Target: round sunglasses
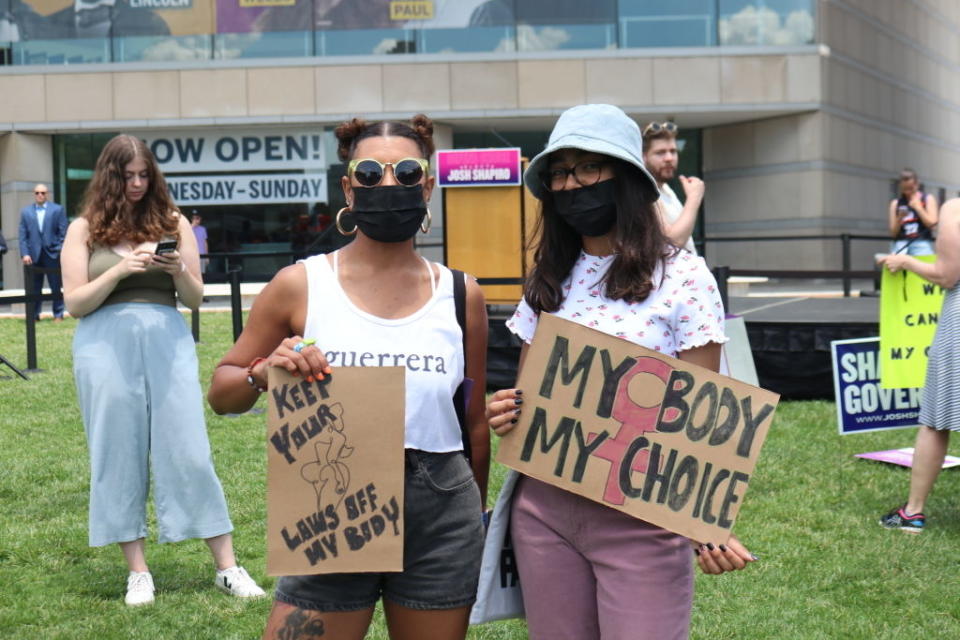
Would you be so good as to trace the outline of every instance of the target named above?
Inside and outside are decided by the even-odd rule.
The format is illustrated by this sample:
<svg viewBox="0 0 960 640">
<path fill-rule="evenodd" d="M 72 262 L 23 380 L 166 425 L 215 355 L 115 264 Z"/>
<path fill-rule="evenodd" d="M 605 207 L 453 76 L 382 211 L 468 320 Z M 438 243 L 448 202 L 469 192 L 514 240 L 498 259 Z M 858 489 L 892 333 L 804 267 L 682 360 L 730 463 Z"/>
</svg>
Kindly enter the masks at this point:
<svg viewBox="0 0 960 640">
<path fill-rule="evenodd" d="M 348 175 L 352 174 L 361 185 L 368 187 L 379 185 L 383 180 L 387 165 L 391 167 L 396 181 L 403 186 L 414 186 L 422 179 L 429 167 L 428 161 L 424 159 L 410 158 L 405 158 L 395 163 L 382 163 L 373 159 L 353 159 L 348 165 Z"/>
</svg>

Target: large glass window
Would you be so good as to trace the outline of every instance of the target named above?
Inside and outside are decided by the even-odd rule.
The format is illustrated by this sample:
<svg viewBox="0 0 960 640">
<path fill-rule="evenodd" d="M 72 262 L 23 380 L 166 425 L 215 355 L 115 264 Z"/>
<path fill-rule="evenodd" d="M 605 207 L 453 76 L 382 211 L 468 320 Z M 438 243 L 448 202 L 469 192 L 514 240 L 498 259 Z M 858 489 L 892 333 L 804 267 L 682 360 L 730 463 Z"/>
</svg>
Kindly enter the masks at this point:
<svg viewBox="0 0 960 640">
<path fill-rule="evenodd" d="M 114 2 L 110 14 L 110 23 L 113 45 L 113 60 L 118 62 L 135 61 L 161 61 L 204 60 L 212 58 L 212 34 L 214 30 L 214 8 L 212 3 L 195 0 L 141 0 L 135 3 Z M 86 0 L 86 2 L 99 4 L 98 0 Z"/>
<path fill-rule="evenodd" d="M 0 39 L 10 42 L 10 54 L 13 64 L 51 64 L 94 63 L 110 61 L 110 25 L 109 18 L 104 19 L 104 12 L 90 5 L 95 3 L 77 1 L 67 6 L 62 2 L 54 2 L 50 0 L 6 0 L 0 30 L 7 32 Z"/>
<path fill-rule="evenodd" d="M 221 59 L 269 57 L 301 57 L 314 55 L 313 2 L 245 2 L 241 0 L 216 0 L 216 36 L 215 57 Z"/>
<path fill-rule="evenodd" d="M 616 22 L 616 0 L 595 0 L 587 4 L 581 0 L 555 0 L 551 2 L 516 2 L 517 32 L 517 49 L 523 51 L 569 49 L 600 49 L 615 48 L 617 44 Z"/>
<path fill-rule="evenodd" d="M 815 28 L 813 0 L 719 0 L 719 44 L 724 45 L 797 45 L 814 42 Z"/>
<path fill-rule="evenodd" d="M 59 64 L 109 62 L 435 53 L 537 51 L 659 47 L 794 45 L 813 42 L 816 0 L 524 0 L 0 0 L 0 64 Z"/>
<path fill-rule="evenodd" d="M 646 47 L 697 46 L 710 46 L 716 44 L 716 0 L 675 0 L 666 3 L 647 0 L 619 0 L 620 46 L 634 48 Z"/>
</svg>

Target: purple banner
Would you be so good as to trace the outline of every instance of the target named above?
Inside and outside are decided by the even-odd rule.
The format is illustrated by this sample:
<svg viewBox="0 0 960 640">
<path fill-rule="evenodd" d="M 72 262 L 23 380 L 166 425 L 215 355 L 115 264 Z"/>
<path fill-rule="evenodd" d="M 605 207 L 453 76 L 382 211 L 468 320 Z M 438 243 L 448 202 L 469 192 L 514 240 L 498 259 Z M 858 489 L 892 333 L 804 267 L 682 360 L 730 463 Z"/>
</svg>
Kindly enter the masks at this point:
<svg viewBox="0 0 960 640">
<path fill-rule="evenodd" d="M 437 184 L 442 187 L 516 186 L 521 184 L 520 148 L 494 148 L 485 149 L 437 150 Z"/>
</svg>

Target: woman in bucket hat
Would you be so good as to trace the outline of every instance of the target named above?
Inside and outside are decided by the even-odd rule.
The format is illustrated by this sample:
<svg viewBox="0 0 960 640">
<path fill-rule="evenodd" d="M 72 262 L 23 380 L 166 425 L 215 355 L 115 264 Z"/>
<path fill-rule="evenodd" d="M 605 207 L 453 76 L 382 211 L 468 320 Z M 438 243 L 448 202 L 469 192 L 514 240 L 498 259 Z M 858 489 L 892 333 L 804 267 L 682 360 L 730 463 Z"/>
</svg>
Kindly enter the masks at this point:
<svg viewBox="0 0 960 640">
<path fill-rule="evenodd" d="M 715 371 L 719 368 L 724 312 L 715 281 L 701 258 L 674 248 L 662 232 L 654 204 L 659 196 L 655 181 L 643 165 L 641 135 L 637 124 L 620 109 L 610 105 L 581 105 L 565 111 L 557 121 L 546 149 L 532 160 L 524 175 L 524 183 L 541 202 L 534 263 L 526 282 L 524 297 L 506 326 L 526 343 L 521 353 L 521 363 L 536 329 L 539 312 L 547 312 Z M 616 510 L 529 477 L 522 477 L 515 486 L 510 525 L 531 638 L 569 639 L 687 638 L 692 604 L 694 553 L 703 572 L 714 574 L 741 569 L 756 558 L 734 538 L 702 545 Z M 508 389 L 493 394 L 486 408 L 491 428 L 500 436 L 513 429 L 522 410 L 522 389 Z"/>
</svg>

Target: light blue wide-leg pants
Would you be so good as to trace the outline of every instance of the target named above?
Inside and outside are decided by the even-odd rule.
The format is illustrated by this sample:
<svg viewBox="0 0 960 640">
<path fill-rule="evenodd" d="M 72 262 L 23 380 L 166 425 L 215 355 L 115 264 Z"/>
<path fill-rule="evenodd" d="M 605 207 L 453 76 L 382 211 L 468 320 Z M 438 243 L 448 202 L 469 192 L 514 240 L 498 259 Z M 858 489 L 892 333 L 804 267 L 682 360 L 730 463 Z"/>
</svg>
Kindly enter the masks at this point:
<svg viewBox="0 0 960 640">
<path fill-rule="evenodd" d="M 160 542 L 173 542 L 189 538 L 209 538 L 233 531 L 221 485 L 215 473 L 206 431 L 194 341 L 179 311 L 169 306 L 145 303 L 108 304 L 80 320 L 73 342 L 74 375 L 90 453 L 89 546 L 100 546 L 147 537 L 146 506 L 151 468 Z"/>
</svg>

